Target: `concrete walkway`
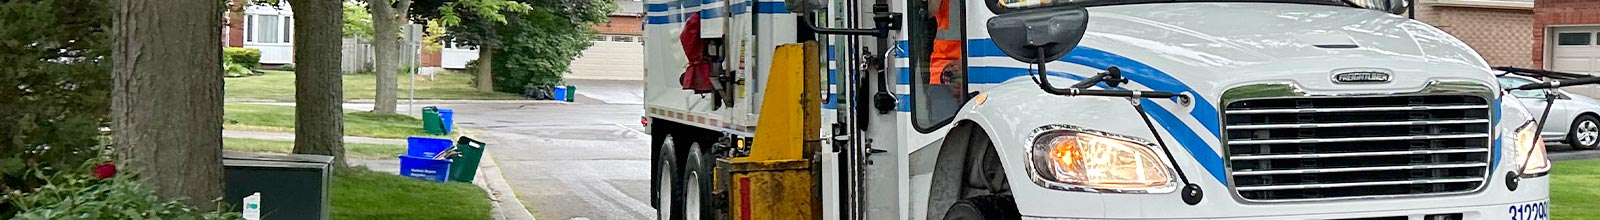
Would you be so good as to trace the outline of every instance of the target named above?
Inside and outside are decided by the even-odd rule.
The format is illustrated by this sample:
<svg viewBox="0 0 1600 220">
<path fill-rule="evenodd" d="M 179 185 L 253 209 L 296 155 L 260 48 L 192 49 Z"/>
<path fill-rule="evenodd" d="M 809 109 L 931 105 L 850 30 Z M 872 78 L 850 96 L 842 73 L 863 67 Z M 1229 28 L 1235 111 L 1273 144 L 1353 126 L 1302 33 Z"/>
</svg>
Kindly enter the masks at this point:
<svg viewBox="0 0 1600 220">
<path fill-rule="evenodd" d="M 294 141 L 294 133 L 286 132 L 269 132 L 249 131 L 223 130 L 223 137 L 232 138 L 260 139 L 263 140 L 286 141 Z M 346 143 L 375 144 L 396 145 L 407 145 L 406 139 L 390 139 L 363 137 L 347 136 L 343 138 Z"/>
</svg>

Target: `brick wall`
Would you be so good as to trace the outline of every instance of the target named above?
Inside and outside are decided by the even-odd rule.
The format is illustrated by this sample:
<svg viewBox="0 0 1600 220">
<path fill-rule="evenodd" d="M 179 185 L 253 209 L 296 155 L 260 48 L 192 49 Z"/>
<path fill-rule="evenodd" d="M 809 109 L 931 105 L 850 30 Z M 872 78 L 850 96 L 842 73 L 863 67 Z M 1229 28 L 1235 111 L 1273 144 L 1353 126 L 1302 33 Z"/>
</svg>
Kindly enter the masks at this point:
<svg viewBox="0 0 1600 220">
<path fill-rule="evenodd" d="M 640 17 L 636 16 L 622 16 L 615 15 L 609 16 L 609 20 L 607 23 L 594 25 L 594 27 L 599 33 L 609 35 L 641 35 L 642 29 Z"/>
<path fill-rule="evenodd" d="M 228 47 L 242 47 L 244 42 L 244 13 L 242 8 L 244 4 L 244 0 L 235 0 L 233 4 L 226 14 L 228 18 L 226 42 Z"/>
<path fill-rule="evenodd" d="M 440 50 L 433 50 L 423 49 L 420 55 L 422 60 L 421 61 L 423 67 L 440 67 L 442 59 Z"/>
<path fill-rule="evenodd" d="M 1545 54 L 1544 47 L 1546 41 L 1544 37 L 1547 27 L 1553 25 L 1600 24 L 1600 1 L 1592 0 L 1537 0 L 1535 2 L 1533 30 L 1529 31 L 1534 37 L 1530 45 L 1533 49 L 1531 54 L 1533 67 L 1544 68 L 1543 58 Z"/>
<path fill-rule="evenodd" d="M 1534 24 L 1533 14 L 1530 10 L 1445 6 L 1441 6 L 1422 3 L 1417 9 L 1417 19 L 1434 26 L 1457 37 L 1479 53 L 1492 66 L 1530 66 L 1532 58 L 1528 52 L 1535 48 L 1526 42 L 1534 38 L 1533 32 L 1521 31 Z"/>
</svg>

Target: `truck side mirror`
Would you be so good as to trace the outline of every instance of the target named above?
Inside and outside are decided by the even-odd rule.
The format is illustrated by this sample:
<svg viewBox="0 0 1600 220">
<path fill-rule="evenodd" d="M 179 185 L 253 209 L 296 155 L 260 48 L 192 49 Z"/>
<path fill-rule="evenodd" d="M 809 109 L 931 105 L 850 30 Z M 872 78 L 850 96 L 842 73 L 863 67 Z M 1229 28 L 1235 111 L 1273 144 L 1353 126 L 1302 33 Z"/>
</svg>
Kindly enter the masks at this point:
<svg viewBox="0 0 1600 220">
<path fill-rule="evenodd" d="M 823 9 L 825 3 L 821 0 L 785 0 L 785 6 L 789 12 L 799 14 L 803 14 Z"/>
<path fill-rule="evenodd" d="M 1086 31 L 1088 18 L 1086 9 L 1079 7 L 1060 9 L 1051 7 L 1032 10 L 1026 10 L 1003 14 L 989 19 L 987 23 L 988 32 L 995 43 L 1004 53 L 1016 60 L 1032 64 L 1045 64 L 1062 58 L 1075 47 L 1082 39 Z"/>
</svg>

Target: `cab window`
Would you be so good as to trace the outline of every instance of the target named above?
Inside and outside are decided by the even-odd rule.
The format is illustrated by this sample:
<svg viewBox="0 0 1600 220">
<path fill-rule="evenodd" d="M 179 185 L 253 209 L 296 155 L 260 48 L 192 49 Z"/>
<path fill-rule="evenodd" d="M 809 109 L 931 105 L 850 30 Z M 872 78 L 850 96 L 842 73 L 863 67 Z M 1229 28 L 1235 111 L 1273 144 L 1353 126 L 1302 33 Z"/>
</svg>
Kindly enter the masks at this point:
<svg viewBox="0 0 1600 220">
<path fill-rule="evenodd" d="M 1504 77 L 1498 78 L 1498 80 L 1502 88 L 1508 88 L 1517 87 L 1528 84 L 1536 83 L 1530 80 L 1520 78 Z M 1514 96 L 1520 98 L 1527 98 L 1544 99 L 1545 95 L 1543 90 L 1514 90 L 1509 92 Z"/>
<path fill-rule="evenodd" d="M 963 103 L 969 98 L 967 94 L 967 77 L 965 61 L 965 25 L 964 0 L 910 0 L 908 4 L 909 11 L 908 42 L 910 63 L 912 114 L 914 128 L 920 132 L 930 132 L 950 122 Z"/>
</svg>

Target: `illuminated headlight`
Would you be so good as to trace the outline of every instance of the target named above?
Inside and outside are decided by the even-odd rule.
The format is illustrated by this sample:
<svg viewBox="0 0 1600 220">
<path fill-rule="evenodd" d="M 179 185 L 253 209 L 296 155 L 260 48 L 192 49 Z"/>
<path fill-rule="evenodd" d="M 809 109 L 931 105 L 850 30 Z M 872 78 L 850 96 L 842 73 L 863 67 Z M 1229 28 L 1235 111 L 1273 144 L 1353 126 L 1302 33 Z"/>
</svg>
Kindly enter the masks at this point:
<svg viewBox="0 0 1600 220">
<path fill-rule="evenodd" d="M 1519 167 L 1523 167 L 1520 173 L 1522 177 L 1532 177 L 1541 176 L 1548 173 L 1551 167 L 1551 164 L 1547 157 L 1544 141 L 1538 133 L 1538 124 L 1533 122 L 1529 122 L 1517 129 L 1514 140 L 1514 157 L 1512 162 Z"/>
<path fill-rule="evenodd" d="M 1033 181 L 1040 186 L 1061 190 L 1095 192 L 1144 193 L 1165 193 L 1175 191 L 1177 185 L 1172 177 L 1173 170 L 1165 158 L 1156 152 L 1157 146 L 1132 137 L 1085 129 L 1068 125 L 1054 125 L 1039 128 L 1030 139 L 1031 145 L 1028 152 L 1026 165 Z"/>
</svg>

